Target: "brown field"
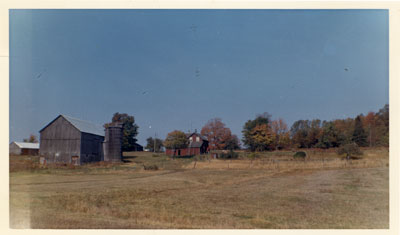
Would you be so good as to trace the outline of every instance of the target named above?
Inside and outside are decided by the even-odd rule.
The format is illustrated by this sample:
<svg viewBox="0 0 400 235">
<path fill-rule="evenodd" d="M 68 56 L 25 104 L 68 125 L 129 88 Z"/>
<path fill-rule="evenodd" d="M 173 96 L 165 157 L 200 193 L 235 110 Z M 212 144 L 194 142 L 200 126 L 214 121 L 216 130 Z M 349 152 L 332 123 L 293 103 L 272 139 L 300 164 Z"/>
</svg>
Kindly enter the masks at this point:
<svg viewBox="0 0 400 235">
<path fill-rule="evenodd" d="M 77 167 L 60 165 L 43 167 L 39 165 L 37 157 L 25 156 L 10 156 L 10 228 L 126 228 L 166 228 L 193 228 L 206 229 L 210 228 L 311 229 L 340 228 L 379 229 L 389 228 L 389 160 L 387 148 L 363 149 L 364 154 L 362 159 L 349 161 L 343 160 L 333 151 L 310 150 L 306 161 L 296 161 L 292 159 L 293 152 L 283 151 L 262 153 L 260 158 L 252 161 L 245 158 L 246 153 L 240 152 L 241 158 L 237 160 L 219 160 L 203 157 L 171 159 L 165 155 L 142 152 L 125 153 L 124 163 L 118 164 L 95 163 Z M 144 170 L 143 165 L 147 167 L 157 165 L 158 170 Z"/>
</svg>

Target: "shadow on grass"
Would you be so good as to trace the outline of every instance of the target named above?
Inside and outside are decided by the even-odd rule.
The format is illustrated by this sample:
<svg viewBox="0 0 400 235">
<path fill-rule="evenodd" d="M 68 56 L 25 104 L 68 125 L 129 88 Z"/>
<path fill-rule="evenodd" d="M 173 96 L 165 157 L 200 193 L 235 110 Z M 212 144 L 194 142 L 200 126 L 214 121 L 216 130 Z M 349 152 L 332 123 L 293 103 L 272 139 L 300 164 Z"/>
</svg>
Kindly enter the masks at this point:
<svg viewBox="0 0 400 235">
<path fill-rule="evenodd" d="M 178 159 L 190 159 L 194 158 L 195 155 L 188 155 L 186 156 L 176 156 L 173 158 Z"/>
<path fill-rule="evenodd" d="M 123 156 L 122 158 L 122 162 L 125 163 L 129 163 L 133 162 L 133 159 L 137 158 L 137 156 Z"/>
</svg>

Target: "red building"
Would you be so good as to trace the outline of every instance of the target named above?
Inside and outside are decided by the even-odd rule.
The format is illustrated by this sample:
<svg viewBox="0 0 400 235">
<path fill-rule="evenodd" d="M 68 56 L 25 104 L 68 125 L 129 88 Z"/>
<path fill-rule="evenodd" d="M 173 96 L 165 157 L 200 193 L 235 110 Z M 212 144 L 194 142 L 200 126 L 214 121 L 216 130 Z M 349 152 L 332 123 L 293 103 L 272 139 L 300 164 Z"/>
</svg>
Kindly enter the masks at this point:
<svg viewBox="0 0 400 235">
<path fill-rule="evenodd" d="M 208 142 L 207 138 L 201 135 L 195 131 L 194 133 L 190 133 L 186 134 L 189 142 L 188 147 L 184 149 L 166 149 L 166 154 L 172 156 L 188 156 L 204 154 L 208 152 L 209 151 L 208 146 Z"/>
</svg>

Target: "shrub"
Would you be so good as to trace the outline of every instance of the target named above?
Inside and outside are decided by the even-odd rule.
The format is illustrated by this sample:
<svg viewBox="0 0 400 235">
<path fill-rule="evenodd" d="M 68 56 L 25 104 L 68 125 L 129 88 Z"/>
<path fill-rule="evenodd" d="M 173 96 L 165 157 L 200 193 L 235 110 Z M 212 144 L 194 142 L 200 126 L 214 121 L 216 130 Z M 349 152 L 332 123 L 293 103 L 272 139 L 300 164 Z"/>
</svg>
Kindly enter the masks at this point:
<svg viewBox="0 0 400 235">
<path fill-rule="evenodd" d="M 159 169 L 157 165 L 149 165 L 147 166 L 143 164 L 144 170 L 158 170 Z"/>
<path fill-rule="evenodd" d="M 360 150 L 358 145 L 357 144 L 353 142 L 353 143 L 346 144 L 339 147 L 338 152 L 337 150 L 338 155 L 346 154 L 346 159 L 356 158 L 355 155 L 361 155 L 363 154 L 361 150 Z"/>
<path fill-rule="evenodd" d="M 223 153 L 219 154 L 219 158 L 226 159 L 237 159 L 239 155 L 239 154 L 235 152 L 232 150 L 228 151 L 230 152 L 221 152 Z"/>
<path fill-rule="evenodd" d="M 248 155 L 246 156 L 251 159 L 252 160 L 253 160 L 259 157 L 257 153 L 253 152 L 252 152 Z"/>
<path fill-rule="evenodd" d="M 294 159 L 305 159 L 307 155 L 304 151 L 298 151 L 300 152 L 296 152 L 293 156 Z"/>
</svg>

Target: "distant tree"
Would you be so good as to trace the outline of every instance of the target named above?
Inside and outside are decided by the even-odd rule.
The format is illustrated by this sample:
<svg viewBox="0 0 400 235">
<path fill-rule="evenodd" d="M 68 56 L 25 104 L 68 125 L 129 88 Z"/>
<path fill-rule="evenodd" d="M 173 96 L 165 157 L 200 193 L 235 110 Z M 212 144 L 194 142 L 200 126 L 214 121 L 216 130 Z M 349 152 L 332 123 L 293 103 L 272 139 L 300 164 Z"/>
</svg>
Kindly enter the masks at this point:
<svg viewBox="0 0 400 235">
<path fill-rule="evenodd" d="M 112 122 L 104 124 L 105 129 L 106 128 L 111 125 L 118 124 L 122 124 L 123 128 L 123 130 L 122 151 L 131 151 L 134 147 L 137 140 L 135 137 L 137 136 L 139 127 L 138 126 L 135 122 L 134 116 L 131 116 L 125 113 L 118 113 L 118 112 L 114 114 L 112 118 Z"/>
<path fill-rule="evenodd" d="M 164 147 L 163 142 L 161 139 L 157 138 L 153 139 L 154 138 L 150 137 L 146 139 L 147 143 L 146 148 L 150 150 L 152 152 L 161 152 L 162 148 Z"/>
<path fill-rule="evenodd" d="M 174 156 L 175 154 L 177 149 L 185 148 L 188 146 L 188 142 L 187 137 L 185 133 L 181 131 L 175 130 L 175 131 L 168 133 L 168 134 L 164 142 L 164 146 L 168 149 L 173 149 L 174 151 Z"/>
<path fill-rule="evenodd" d="M 264 124 L 268 127 L 270 124 L 271 115 L 266 112 L 265 113 L 255 116 L 257 117 L 253 120 L 248 120 L 245 124 L 242 131 L 243 137 L 242 141 L 246 147 L 252 151 L 254 151 L 258 148 L 259 148 L 258 144 L 254 142 L 253 133 L 253 129 L 257 126 L 263 125 Z"/>
<path fill-rule="evenodd" d="M 240 149 L 240 142 L 237 136 L 235 135 L 231 135 L 230 138 L 226 139 L 223 143 L 224 143 L 224 149 L 227 150 L 233 150 Z"/>
<path fill-rule="evenodd" d="M 202 129 L 201 134 L 207 138 L 209 142 L 209 146 L 211 150 L 219 150 L 226 149 L 228 143 L 232 141 L 232 134 L 230 129 L 226 127 L 224 123 L 222 122 L 220 118 L 216 118 L 209 120 Z"/>
<path fill-rule="evenodd" d="M 333 122 L 328 122 L 324 121 L 323 124 L 322 129 L 322 133 L 317 145 L 315 146 L 321 148 L 325 148 L 338 147 L 340 143 L 340 137 L 338 131 L 335 126 Z"/>
<path fill-rule="evenodd" d="M 389 146 L 389 106 L 387 103 L 383 108 L 379 110 L 375 117 L 376 127 L 376 145 L 383 146 Z"/>
<path fill-rule="evenodd" d="M 338 119 L 333 121 L 333 123 L 338 132 L 340 143 L 339 141 L 339 145 L 342 145 L 347 144 L 352 142 L 352 137 L 354 130 L 354 119 L 352 118 L 348 118 L 346 119 Z"/>
<path fill-rule="evenodd" d="M 370 147 L 375 146 L 376 142 L 376 121 L 376 114 L 373 112 L 369 112 L 365 117 L 363 121 L 363 125 L 367 135 L 367 142 L 369 146 Z"/>
<path fill-rule="evenodd" d="M 294 122 L 290 130 L 292 141 L 294 146 L 300 148 L 305 148 L 309 147 L 309 141 L 308 137 L 310 129 L 310 122 L 307 120 L 297 120 L 299 121 Z"/>
<path fill-rule="evenodd" d="M 23 142 L 30 143 L 38 143 L 38 141 L 37 136 L 36 136 L 32 134 L 28 137 L 30 138 L 24 139 L 23 138 Z"/>
<path fill-rule="evenodd" d="M 355 120 L 353 133 L 352 140 L 354 142 L 359 146 L 363 147 L 367 146 L 367 135 L 365 132 L 361 119 L 361 115 L 358 115 Z"/>
<path fill-rule="evenodd" d="M 255 127 L 254 127 L 250 133 L 255 152 L 256 151 L 260 151 L 271 150 L 275 149 L 274 142 L 276 138 L 275 137 L 270 127 L 266 124 L 262 124 Z"/>
<path fill-rule="evenodd" d="M 307 139 L 308 147 L 316 147 L 322 134 L 322 131 L 321 120 L 317 119 L 315 119 L 311 121 L 309 131 L 308 129 Z"/>
<path fill-rule="evenodd" d="M 290 137 L 287 125 L 283 119 L 279 118 L 278 120 L 275 120 L 271 122 L 271 130 L 272 130 L 275 137 L 275 141 L 274 146 L 275 144 L 276 149 L 281 149 L 289 147 L 290 143 Z"/>
<path fill-rule="evenodd" d="M 348 160 L 356 155 L 361 155 L 363 154 L 360 150 L 358 145 L 357 144 L 353 142 L 354 143 L 343 144 L 345 145 L 340 146 L 337 152 L 339 155 L 346 154 L 346 159 L 348 159 Z"/>
</svg>

